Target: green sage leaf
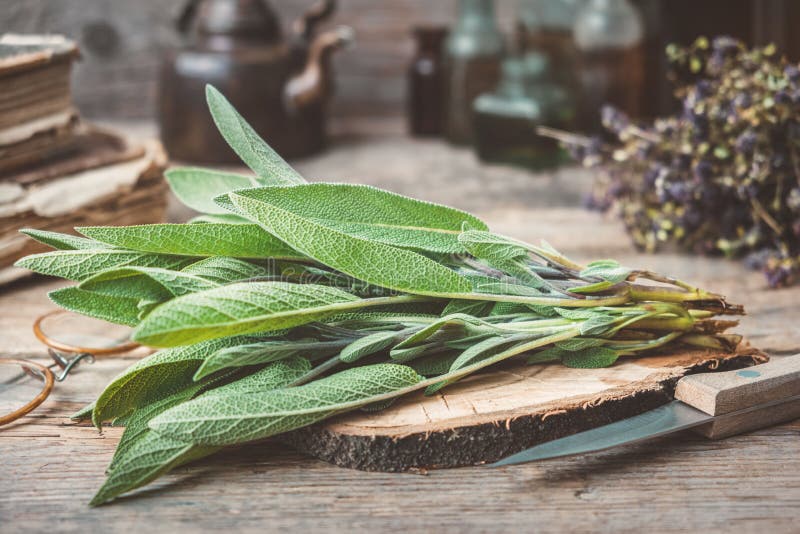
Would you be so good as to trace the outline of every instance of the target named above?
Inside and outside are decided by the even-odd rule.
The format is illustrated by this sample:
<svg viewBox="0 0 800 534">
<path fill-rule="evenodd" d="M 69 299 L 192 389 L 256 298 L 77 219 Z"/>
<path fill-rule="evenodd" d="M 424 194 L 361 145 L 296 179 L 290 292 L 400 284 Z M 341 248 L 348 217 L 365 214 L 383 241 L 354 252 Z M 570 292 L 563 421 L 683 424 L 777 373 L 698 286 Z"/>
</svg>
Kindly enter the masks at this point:
<svg viewBox="0 0 800 534">
<path fill-rule="evenodd" d="M 96 249 L 109 248 L 108 245 L 89 239 L 74 235 L 34 229 L 21 229 L 20 233 L 24 234 L 41 243 L 52 247 L 58 250 L 75 250 Z"/>
<path fill-rule="evenodd" d="M 221 93 L 211 85 L 206 85 L 206 95 L 208 106 L 214 121 L 222 136 L 247 166 L 263 179 L 264 185 L 289 185 L 305 183 L 305 179 L 296 171 L 267 144 L 235 109 Z"/>
<path fill-rule="evenodd" d="M 164 254 L 154 254 L 115 249 L 91 249 L 87 250 L 61 250 L 38 254 L 30 255 L 16 262 L 15 266 L 29 269 L 39 274 L 58 277 L 76 281 L 80 281 L 102 271 L 117 267 L 129 266 L 158 267 L 168 269 L 180 269 L 196 260 L 180 256 Z"/>
<path fill-rule="evenodd" d="M 101 294 L 83 290 L 76 287 L 67 287 L 49 292 L 48 296 L 54 303 L 67 310 L 91 317 L 122 325 L 135 326 L 139 323 L 138 299 Z"/>
<path fill-rule="evenodd" d="M 248 282 L 229 285 L 176 298 L 161 305 L 152 311 L 134 331 L 133 339 L 141 343 L 153 346 L 175 346 L 228 336 L 279 330 L 304 324 L 350 310 L 413 299 L 413 297 L 393 297 L 370 299 L 362 299 L 339 289 L 311 284 L 292 284 L 280 282 Z"/>
<path fill-rule="evenodd" d="M 613 365 L 619 357 L 618 352 L 606 347 L 591 347 L 580 350 L 566 352 L 561 355 L 561 360 L 562 364 L 568 367 L 589 369 L 607 367 Z"/>
<path fill-rule="evenodd" d="M 228 195 L 236 208 L 294 249 L 323 264 L 370 284 L 411 293 L 435 296 L 469 292 L 472 287 L 470 282 L 450 269 L 418 253 L 346 234 L 262 201 L 233 193 Z"/>
<path fill-rule="evenodd" d="M 207 256 L 226 256 L 242 258 L 270 258 L 290 260 L 301 260 L 305 258 L 255 224 L 203 223 L 205 224 L 156 224 L 116 227 L 81 227 L 76 230 L 87 236 L 104 243 L 134 251 L 198 257 Z"/>
<path fill-rule="evenodd" d="M 168 437 L 202 445 L 227 445 L 260 439 L 315 423 L 338 413 L 394 397 L 421 381 L 422 377 L 409 367 L 395 364 L 378 364 L 346 370 L 301 386 L 254 394 L 250 393 L 201 397 L 168 410 L 150 421 L 150 428 Z"/>
<path fill-rule="evenodd" d="M 166 170 L 165 177 L 172 191 L 183 204 L 199 212 L 206 214 L 231 216 L 229 212 L 216 204 L 213 199 L 218 196 L 239 189 L 243 189 L 261 185 L 258 177 L 236 174 L 208 169 L 182 167 Z"/>
<path fill-rule="evenodd" d="M 486 229 L 486 224 L 468 213 L 445 206 L 417 200 L 387 191 L 364 185 L 325 183 L 315 183 L 290 187 L 271 187 L 235 191 L 236 195 L 250 198 L 348 235 L 399 247 L 423 250 L 438 253 L 461 253 L 466 250 L 459 241 L 461 225 L 465 222 Z M 222 202 L 231 207 L 223 197 Z"/>
</svg>

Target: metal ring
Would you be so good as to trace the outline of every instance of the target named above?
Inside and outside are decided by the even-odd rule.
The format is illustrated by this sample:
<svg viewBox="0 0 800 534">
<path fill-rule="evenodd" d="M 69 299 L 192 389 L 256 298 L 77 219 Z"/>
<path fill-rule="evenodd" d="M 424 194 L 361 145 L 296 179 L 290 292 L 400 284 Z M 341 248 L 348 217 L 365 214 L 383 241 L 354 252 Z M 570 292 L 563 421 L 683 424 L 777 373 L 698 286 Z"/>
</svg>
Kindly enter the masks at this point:
<svg viewBox="0 0 800 534">
<path fill-rule="evenodd" d="M 50 394 L 54 386 L 55 378 L 51 370 L 47 367 L 38 363 L 27 360 L 0 358 L 0 362 L 21 365 L 23 368 L 30 367 L 36 368 L 41 374 L 44 379 L 44 387 L 42 391 L 28 403 L 22 407 L 6 415 L 0 416 L 0 426 L 10 423 L 24 416 L 36 408 L 44 402 Z"/>
<path fill-rule="evenodd" d="M 49 347 L 63 352 L 80 353 L 87 353 L 95 356 L 119 354 L 130 351 L 139 347 L 139 343 L 129 342 L 113 347 L 95 348 L 74 346 L 62 343 L 47 336 L 43 331 L 41 327 L 43 321 L 48 318 L 56 315 L 68 313 L 66 310 L 56 310 L 43 314 L 36 319 L 33 326 L 34 335 L 43 343 Z"/>
</svg>

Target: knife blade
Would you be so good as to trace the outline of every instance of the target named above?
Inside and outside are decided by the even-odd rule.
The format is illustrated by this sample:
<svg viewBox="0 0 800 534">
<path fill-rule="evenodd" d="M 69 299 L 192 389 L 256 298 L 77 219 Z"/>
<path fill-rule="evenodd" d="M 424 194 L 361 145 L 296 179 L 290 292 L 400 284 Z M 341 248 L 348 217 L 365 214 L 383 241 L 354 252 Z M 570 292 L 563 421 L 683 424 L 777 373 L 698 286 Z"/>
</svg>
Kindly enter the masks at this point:
<svg viewBox="0 0 800 534">
<path fill-rule="evenodd" d="M 678 431 L 695 428 L 711 438 L 723 437 L 800 417 L 800 354 L 738 371 L 691 375 L 680 380 L 676 389 L 676 400 L 650 411 L 600 427 L 544 443 L 512 455 L 490 465 L 496 467 L 600 451 L 622 445 L 638 443 Z"/>
</svg>

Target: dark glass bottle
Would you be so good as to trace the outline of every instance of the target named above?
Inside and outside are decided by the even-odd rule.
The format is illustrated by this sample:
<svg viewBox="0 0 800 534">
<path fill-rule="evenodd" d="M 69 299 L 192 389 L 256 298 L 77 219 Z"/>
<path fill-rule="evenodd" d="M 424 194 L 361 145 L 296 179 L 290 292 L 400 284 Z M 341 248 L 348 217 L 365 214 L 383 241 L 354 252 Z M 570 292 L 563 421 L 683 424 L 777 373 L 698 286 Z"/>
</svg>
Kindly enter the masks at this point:
<svg viewBox="0 0 800 534">
<path fill-rule="evenodd" d="M 459 19 L 447 38 L 447 90 L 446 135 L 449 141 L 459 144 L 467 144 L 473 140 L 472 103 L 477 96 L 494 88 L 499 80 L 501 61 L 505 47 L 504 38 L 496 23 L 494 4 L 492 0 L 459 0 Z"/>
<path fill-rule="evenodd" d="M 573 116 L 574 110 L 566 91 L 550 79 L 546 58 L 542 54 L 530 53 L 523 57 L 506 59 L 502 65 L 502 79 L 496 90 L 479 96 L 474 102 L 475 146 L 478 156 L 485 161 L 510 164 L 533 169 L 542 169 L 556 165 L 563 157 L 556 141 L 537 135 L 536 126 L 548 126 L 563 128 Z"/>
<path fill-rule="evenodd" d="M 442 134 L 445 109 L 444 110 L 445 73 L 443 65 L 443 44 L 447 34 L 447 29 L 443 27 L 433 26 L 429 27 L 416 27 L 413 32 L 417 45 L 417 50 L 408 71 L 408 81 L 407 110 L 410 134 L 422 136 L 430 135 L 434 136 Z"/>
<path fill-rule="evenodd" d="M 573 35 L 573 28 L 578 11 L 582 6 L 584 0 L 519 0 L 517 15 L 516 36 L 517 45 L 522 52 L 537 52 L 543 54 L 547 59 L 549 67 L 549 74 L 553 81 L 565 89 L 572 100 L 576 100 L 579 93 L 579 87 L 576 74 L 577 66 L 577 51 Z M 574 129 L 574 125 L 565 125 L 569 129 Z"/>
<path fill-rule="evenodd" d="M 643 106 L 644 76 L 645 59 L 643 42 L 644 30 L 641 15 L 628 0 L 590 0 L 579 13 L 575 23 L 574 34 L 578 52 L 578 69 L 581 91 L 581 130 L 597 130 L 601 128 L 600 111 L 603 104 L 610 103 L 635 118 L 641 115 Z"/>
</svg>

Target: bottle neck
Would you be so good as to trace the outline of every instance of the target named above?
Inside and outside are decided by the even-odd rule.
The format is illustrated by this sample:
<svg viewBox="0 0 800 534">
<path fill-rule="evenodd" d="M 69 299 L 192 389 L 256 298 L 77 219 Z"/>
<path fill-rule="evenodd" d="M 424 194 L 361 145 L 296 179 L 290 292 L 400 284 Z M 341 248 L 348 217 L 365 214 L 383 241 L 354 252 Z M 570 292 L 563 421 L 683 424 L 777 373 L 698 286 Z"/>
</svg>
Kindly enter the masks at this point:
<svg viewBox="0 0 800 534">
<path fill-rule="evenodd" d="M 493 0 L 459 0 L 458 17 L 457 26 L 464 28 L 480 28 L 488 26 L 495 27 L 495 9 Z"/>
</svg>

